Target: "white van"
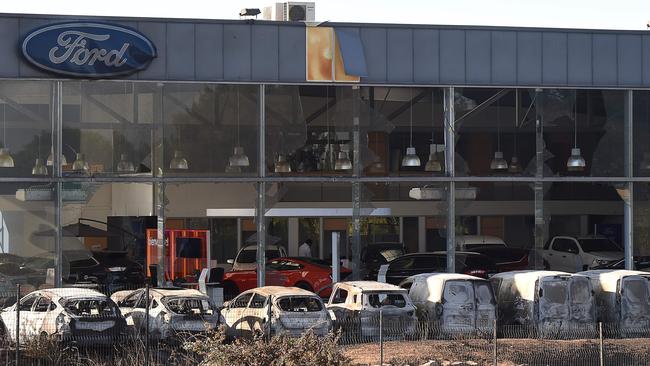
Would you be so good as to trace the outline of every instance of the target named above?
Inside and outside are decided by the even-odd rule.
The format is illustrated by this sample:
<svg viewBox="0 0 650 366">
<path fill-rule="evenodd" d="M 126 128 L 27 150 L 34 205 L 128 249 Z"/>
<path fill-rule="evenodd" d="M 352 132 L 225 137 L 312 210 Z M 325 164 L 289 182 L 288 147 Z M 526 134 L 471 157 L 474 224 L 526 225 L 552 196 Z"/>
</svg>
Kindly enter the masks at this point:
<svg viewBox="0 0 650 366">
<path fill-rule="evenodd" d="M 561 336 L 565 337 L 591 335 L 596 331 L 596 314 L 594 293 L 589 278 L 581 275 L 572 275 L 568 273 L 555 271 L 530 271 L 506 272 L 495 275 L 490 280 L 496 296 L 499 316 L 499 323 L 502 333 L 509 333 L 524 330 L 530 335 L 534 336 L 549 337 Z"/>
<path fill-rule="evenodd" d="M 592 270 L 578 273 L 589 278 L 595 292 L 598 321 L 608 324 L 610 330 L 619 335 L 626 337 L 632 336 L 647 335 L 650 331 L 650 272 L 623 270 Z"/>
<path fill-rule="evenodd" d="M 486 332 L 491 334 L 496 316 L 496 301 L 489 281 L 481 278 L 468 275 L 451 273 L 427 273 L 409 277 L 400 283 L 400 287 L 408 289 L 411 299 L 417 309 L 418 318 L 427 326 L 429 335 L 449 335 L 472 334 L 476 332 Z"/>
</svg>

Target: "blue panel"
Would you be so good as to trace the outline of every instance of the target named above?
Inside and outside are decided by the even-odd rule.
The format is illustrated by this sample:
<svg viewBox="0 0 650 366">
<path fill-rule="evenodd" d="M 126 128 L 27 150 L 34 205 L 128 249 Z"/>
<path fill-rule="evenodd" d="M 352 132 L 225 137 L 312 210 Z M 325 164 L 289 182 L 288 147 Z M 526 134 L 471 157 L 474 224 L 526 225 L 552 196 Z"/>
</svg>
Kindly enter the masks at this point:
<svg viewBox="0 0 650 366">
<path fill-rule="evenodd" d="M 274 25 L 257 25 L 252 27 L 253 34 L 252 47 L 252 76 L 253 80 L 268 81 L 273 81 L 278 80 L 278 53 L 279 49 L 278 34 L 278 26 Z"/>
<path fill-rule="evenodd" d="M 554 32 L 544 32 L 542 36 L 542 53 L 543 57 L 542 77 L 544 85 L 566 85 L 567 81 L 567 37 L 566 33 Z"/>
<path fill-rule="evenodd" d="M 251 26 L 247 24 L 224 24 L 224 79 L 229 80 L 251 80 Z"/>
<path fill-rule="evenodd" d="M 415 29 L 413 32 L 414 46 L 414 58 L 413 62 L 414 68 L 414 82 L 419 83 L 435 83 L 439 82 L 439 34 L 438 30 L 430 29 Z"/>
<path fill-rule="evenodd" d="M 194 24 L 188 23 L 167 23 L 167 48 L 174 51 L 167 54 L 167 75 L 170 80 L 195 80 L 195 47 L 195 33 Z"/>
<path fill-rule="evenodd" d="M 150 39 L 157 49 L 158 57 L 152 61 L 148 68 L 137 74 L 139 79 L 144 79 L 163 80 L 167 78 L 166 69 L 167 71 L 167 34 L 166 23 L 154 22 L 145 22 L 147 21 L 138 23 L 138 30 Z"/>
<path fill-rule="evenodd" d="M 20 34 L 19 40 L 11 46 L 16 47 L 14 52 L 19 53 L 18 44 L 23 38 L 35 28 L 48 24 L 57 22 L 56 20 L 39 18 L 21 18 L 19 22 Z M 53 77 L 54 75 L 40 70 L 33 66 L 28 62 L 27 62 L 20 56 L 22 61 L 20 64 L 19 71 L 21 77 Z"/>
<path fill-rule="evenodd" d="M 387 29 L 387 82 L 393 82 L 404 83 L 413 81 L 413 35 L 411 29 Z"/>
<path fill-rule="evenodd" d="M 640 35 L 619 35 L 617 40 L 618 44 L 618 85 L 642 85 L 642 44 Z"/>
<path fill-rule="evenodd" d="M 376 28 L 365 28 L 361 29 L 361 37 L 367 61 L 367 65 L 368 77 L 362 81 L 377 82 L 385 82 L 387 77 L 387 47 L 386 42 L 387 36 L 387 32 L 385 28 Z"/>
<path fill-rule="evenodd" d="M 19 75 L 20 61 L 20 54 L 18 51 L 18 46 L 20 34 L 19 22 L 17 18 L 0 18 L 0 32 L 4 41 L 0 43 L 0 77 L 16 77 Z"/>
<path fill-rule="evenodd" d="M 643 58 L 643 86 L 650 86 L 650 36 L 646 35 L 642 36 Z"/>
<path fill-rule="evenodd" d="M 593 34 L 593 83 L 597 85 L 617 85 L 617 42 L 616 35 L 600 34 Z"/>
<path fill-rule="evenodd" d="M 467 58 L 466 65 L 466 79 L 469 84 L 489 84 L 491 80 L 491 32 L 482 30 L 470 30 L 466 32 L 466 54 Z"/>
<path fill-rule="evenodd" d="M 542 81 L 542 32 L 519 32 L 517 39 L 517 76 L 518 84 L 523 85 L 539 85 Z"/>
<path fill-rule="evenodd" d="M 592 85 L 592 40 L 590 34 L 578 33 L 572 33 L 568 35 L 568 73 L 569 71 L 568 83 L 572 85 Z"/>
<path fill-rule="evenodd" d="M 440 30 L 440 76 L 441 82 L 449 84 L 458 83 L 465 83 L 465 31 L 461 30 Z"/>
<path fill-rule="evenodd" d="M 361 41 L 359 28 L 336 27 L 335 30 L 346 74 L 354 76 L 366 77 L 368 76 L 364 51 Z"/>
<path fill-rule="evenodd" d="M 195 45 L 195 72 L 197 80 L 207 80 L 207 81 L 223 79 L 223 25 L 217 24 L 197 24 L 195 31 L 196 36 Z"/>
<path fill-rule="evenodd" d="M 279 31 L 279 79 L 285 81 L 306 81 L 306 31 L 304 27 L 288 26 L 280 26 Z"/>
<path fill-rule="evenodd" d="M 512 85 L 516 84 L 517 70 L 517 64 L 516 59 L 517 55 L 516 50 L 517 45 L 516 36 L 516 32 L 508 31 L 494 31 L 492 34 L 492 83 L 502 85 Z"/>
<path fill-rule="evenodd" d="M 132 28 L 137 30 L 138 28 L 138 24 L 137 22 L 123 21 L 110 21 L 110 23 L 114 23 L 123 26 Z M 134 73 L 132 74 L 124 76 L 124 79 L 137 80 L 139 72 Z"/>
</svg>

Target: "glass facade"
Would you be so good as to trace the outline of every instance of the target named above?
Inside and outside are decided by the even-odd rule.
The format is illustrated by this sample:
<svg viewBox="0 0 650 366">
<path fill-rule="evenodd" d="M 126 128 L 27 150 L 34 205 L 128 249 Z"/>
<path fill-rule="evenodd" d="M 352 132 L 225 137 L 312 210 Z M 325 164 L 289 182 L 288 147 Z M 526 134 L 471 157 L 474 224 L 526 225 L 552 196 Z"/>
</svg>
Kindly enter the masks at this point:
<svg viewBox="0 0 650 366">
<path fill-rule="evenodd" d="M 332 238 L 339 238 L 339 255 L 357 278 L 362 276 L 365 248 L 378 243 L 399 243 L 405 252 L 446 251 L 450 258 L 467 238 L 498 238 L 511 248 L 537 251 L 527 264 L 529 268 L 555 267 L 541 253 L 558 237 L 607 237 L 622 253 L 631 247 L 635 256 L 650 255 L 647 218 L 650 155 L 645 149 L 650 128 L 648 91 L 568 89 L 306 85 L 274 85 L 116 81 L 11 81 L 0 81 L 0 116 L 2 125 L 0 163 L 2 254 L 15 263 L 30 263 L 34 286 L 91 281 L 117 289 L 122 282 L 83 269 L 83 260 L 130 265 L 140 281 L 191 283 L 202 266 L 229 268 L 245 247 L 260 244 L 282 247 L 290 257 L 299 255 L 299 246 L 310 238 L 312 256 L 332 261 Z"/>
</svg>

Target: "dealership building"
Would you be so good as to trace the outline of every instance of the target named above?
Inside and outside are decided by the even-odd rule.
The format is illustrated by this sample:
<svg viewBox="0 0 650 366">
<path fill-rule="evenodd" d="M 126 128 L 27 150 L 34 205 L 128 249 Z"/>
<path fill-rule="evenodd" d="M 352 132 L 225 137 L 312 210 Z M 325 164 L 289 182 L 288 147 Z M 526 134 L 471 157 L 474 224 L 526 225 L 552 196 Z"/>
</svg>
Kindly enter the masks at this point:
<svg viewBox="0 0 650 366">
<path fill-rule="evenodd" d="M 311 238 L 312 255 L 328 261 L 339 256 L 358 275 L 364 248 L 378 242 L 402 242 L 408 252 L 447 251 L 448 270 L 454 270 L 456 237 L 471 235 L 499 237 L 511 248 L 541 249 L 556 236 L 606 236 L 621 247 L 630 268 L 634 257 L 650 254 L 650 32 L 634 31 L 301 22 L 253 20 L 198 20 L 49 16 L 0 14 L 0 239 L 1 259 L 33 261 L 44 268 L 43 283 L 73 282 L 70 268 L 82 253 L 118 252 L 161 282 L 179 279 L 190 282 L 203 267 L 222 267 L 245 246 L 281 245 L 294 257 L 301 243 Z M 532 256 L 530 267 L 544 268 L 543 260 Z M 263 280 L 263 256 L 257 260 Z"/>
</svg>

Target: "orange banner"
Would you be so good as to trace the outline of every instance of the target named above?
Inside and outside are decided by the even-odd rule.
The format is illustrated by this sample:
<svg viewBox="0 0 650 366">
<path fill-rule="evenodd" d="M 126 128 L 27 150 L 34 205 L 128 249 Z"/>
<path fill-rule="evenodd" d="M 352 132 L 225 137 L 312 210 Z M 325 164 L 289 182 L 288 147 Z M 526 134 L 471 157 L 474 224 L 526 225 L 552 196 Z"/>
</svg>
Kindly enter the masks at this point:
<svg viewBox="0 0 650 366">
<path fill-rule="evenodd" d="M 360 77 L 346 74 L 339 45 L 333 28 L 329 27 L 307 27 L 306 31 L 307 45 L 306 49 L 307 81 L 324 81 L 347 82 L 360 82 Z"/>
</svg>

